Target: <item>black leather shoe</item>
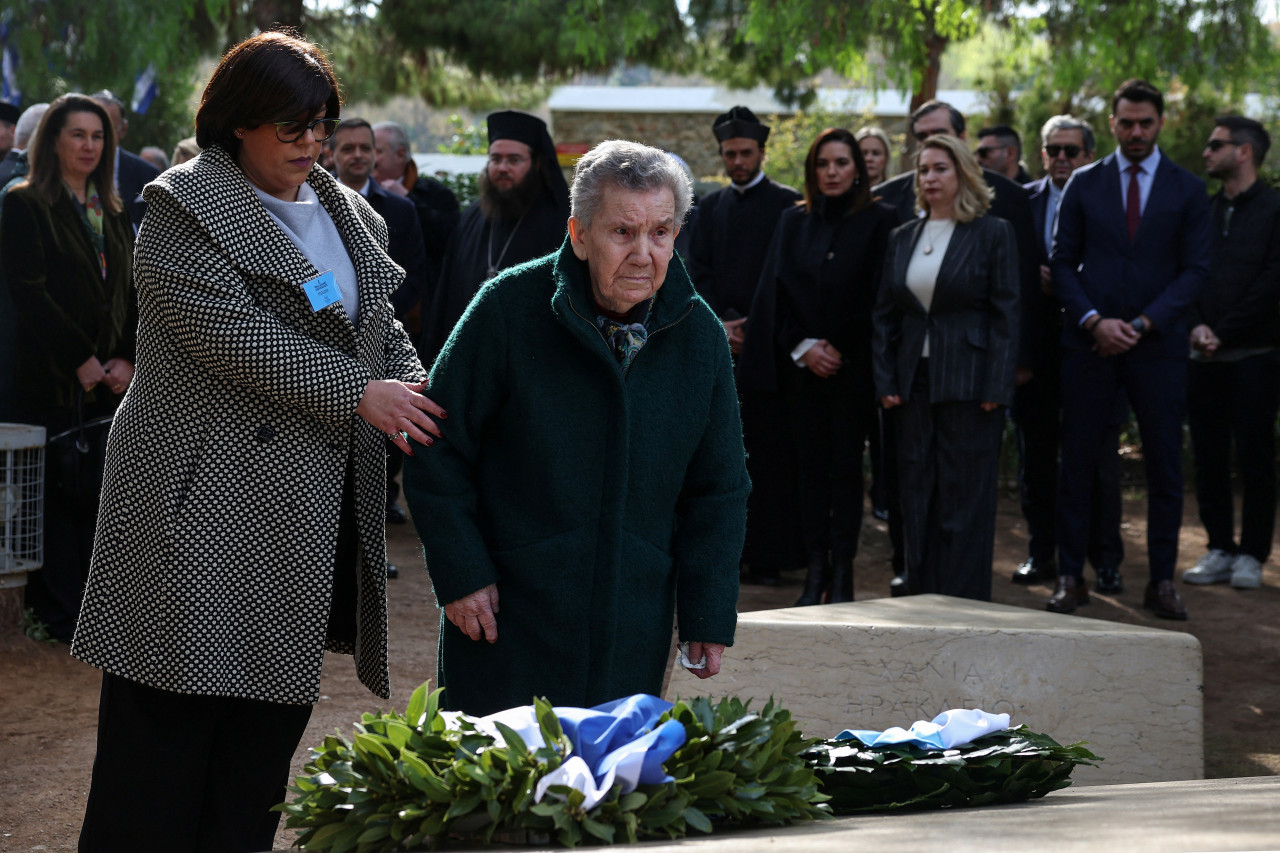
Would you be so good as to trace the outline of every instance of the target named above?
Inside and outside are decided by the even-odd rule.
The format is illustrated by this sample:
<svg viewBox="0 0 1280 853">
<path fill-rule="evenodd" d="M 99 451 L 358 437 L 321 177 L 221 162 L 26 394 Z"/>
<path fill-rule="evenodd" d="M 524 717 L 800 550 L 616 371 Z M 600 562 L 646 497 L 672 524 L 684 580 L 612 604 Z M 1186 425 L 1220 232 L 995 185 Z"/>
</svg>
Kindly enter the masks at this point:
<svg viewBox="0 0 1280 853">
<path fill-rule="evenodd" d="M 407 523 L 409 519 L 405 511 L 396 503 L 391 503 L 386 510 L 386 523 L 401 525 Z"/>
<path fill-rule="evenodd" d="M 1082 578 L 1069 575 L 1060 575 L 1057 580 L 1055 591 L 1046 604 L 1046 609 L 1052 612 L 1061 613 L 1072 613 L 1080 606 L 1087 605 L 1090 599 L 1087 588 Z"/>
<path fill-rule="evenodd" d="M 801 596 L 797 600 L 795 606 L 811 606 L 823 603 L 830 583 L 830 571 L 826 561 L 825 555 L 813 557 L 806 569 L 805 586 Z"/>
<path fill-rule="evenodd" d="M 909 592 L 905 569 L 894 576 L 889 585 L 891 597 L 899 597 L 907 595 Z"/>
<path fill-rule="evenodd" d="M 387 579 L 396 579 L 399 575 L 398 568 L 389 562 L 386 563 Z"/>
<path fill-rule="evenodd" d="M 1029 556 L 1028 559 L 1016 568 L 1011 578 L 1014 583 L 1023 584 L 1032 584 L 1052 580 L 1056 573 L 1055 567 L 1052 560 L 1037 560 Z"/>
<path fill-rule="evenodd" d="M 1172 580 L 1149 581 L 1144 594 L 1144 606 L 1154 612 L 1157 617 L 1176 620 L 1187 620 L 1187 611 Z"/>
<path fill-rule="evenodd" d="M 1123 592 L 1124 587 L 1122 578 L 1118 567 L 1102 568 L 1097 569 L 1097 577 L 1095 585 L 1095 591 L 1102 593 L 1117 594 Z"/>
</svg>

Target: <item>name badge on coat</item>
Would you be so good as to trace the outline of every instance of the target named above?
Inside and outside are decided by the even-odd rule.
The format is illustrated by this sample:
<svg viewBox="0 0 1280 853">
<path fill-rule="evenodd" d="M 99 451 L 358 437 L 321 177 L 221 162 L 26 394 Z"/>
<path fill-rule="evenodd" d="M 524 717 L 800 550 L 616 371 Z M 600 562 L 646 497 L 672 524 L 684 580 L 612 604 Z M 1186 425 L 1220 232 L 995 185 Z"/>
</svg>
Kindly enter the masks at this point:
<svg viewBox="0 0 1280 853">
<path fill-rule="evenodd" d="M 304 292 L 308 298 L 313 311 L 318 311 L 342 300 L 342 294 L 336 283 L 336 279 L 332 270 L 328 270 L 302 285 Z"/>
</svg>

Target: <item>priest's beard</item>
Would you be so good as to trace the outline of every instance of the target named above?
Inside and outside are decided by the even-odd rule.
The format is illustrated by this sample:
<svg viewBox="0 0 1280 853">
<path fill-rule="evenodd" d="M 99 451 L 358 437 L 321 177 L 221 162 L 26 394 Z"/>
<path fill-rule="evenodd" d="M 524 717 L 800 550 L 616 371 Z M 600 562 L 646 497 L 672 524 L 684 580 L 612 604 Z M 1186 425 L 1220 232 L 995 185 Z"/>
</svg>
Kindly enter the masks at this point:
<svg viewBox="0 0 1280 853">
<path fill-rule="evenodd" d="M 478 183 L 480 191 L 479 204 L 486 219 L 508 221 L 518 220 L 531 208 L 541 188 L 540 173 L 535 165 L 528 172 L 522 182 L 508 190 L 501 190 L 490 183 L 486 171 L 480 171 Z"/>
</svg>

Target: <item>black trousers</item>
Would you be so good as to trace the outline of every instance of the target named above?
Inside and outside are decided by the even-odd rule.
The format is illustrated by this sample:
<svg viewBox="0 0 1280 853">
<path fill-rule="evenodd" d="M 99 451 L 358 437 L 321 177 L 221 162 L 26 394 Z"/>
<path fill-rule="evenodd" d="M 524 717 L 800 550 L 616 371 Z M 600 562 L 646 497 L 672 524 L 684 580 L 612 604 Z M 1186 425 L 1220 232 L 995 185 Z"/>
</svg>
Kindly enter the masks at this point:
<svg viewBox="0 0 1280 853">
<path fill-rule="evenodd" d="M 754 567 L 786 570 L 802 565 L 803 553 L 797 493 L 797 464 L 794 444 L 789 434 L 789 418 L 779 415 L 785 404 L 782 392 L 744 392 L 740 394 L 744 444 L 747 454 L 747 466 L 752 485 L 748 501 L 748 515 L 742 562 Z"/>
<path fill-rule="evenodd" d="M 912 594 L 934 593 L 987 601 L 991 599 L 992 571 L 999 452 L 1005 414 L 1002 407 L 986 413 L 977 400 L 934 404 L 930 401 L 927 358 L 921 360 L 908 400 L 896 409 L 900 479 L 908 584 Z"/>
<path fill-rule="evenodd" d="M 290 763 L 309 722 L 312 705 L 283 704 L 245 698 L 174 693 L 103 673 L 96 754 L 86 812 L 79 843 L 79 853 L 258 853 L 271 850 L 281 814 L 268 809 L 285 801 Z M 342 500 L 327 634 L 329 642 L 354 650 L 357 639 L 357 571 L 360 544 L 355 509 L 354 461 L 348 461 Z"/>
<path fill-rule="evenodd" d="M 1019 454 L 1018 477 L 1020 504 L 1029 531 L 1028 556 L 1041 565 L 1055 561 L 1058 548 L 1056 530 L 1057 497 L 1061 436 L 1061 369 L 1060 356 L 1048 360 L 1047 367 L 1015 391 L 1014 415 Z M 1106 570 L 1118 568 L 1123 559 L 1124 550 L 1120 532 L 1122 509 L 1118 447 L 1121 426 L 1128 418 L 1128 402 L 1122 394 L 1116 406 L 1115 417 L 1104 438 L 1093 486 L 1089 532 L 1088 559 L 1095 569 Z"/>
<path fill-rule="evenodd" d="M 268 809 L 285 800 L 290 763 L 311 715 L 312 705 L 288 705 L 241 698 L 181 694 L 149 687 L 105 672 L 103 676 L 93 780 L 78 848 L 81 853 L 254 853 L 271 850 L 281 814 Z"/>
<path fill-rule="evenodd" d="M 1271 550 L 1276 508 L 1275 423 L 1280 397 L 1280 354 L 1272 352 L 1232 362 L 1219 363 L 1191 361 L 1188 368 L 1188 418 L 1196 466 L 1196 492 L 1200 518 L 1209 538 L 1209 549 L 1246 553 L 1265 564 Z M 1241 534 L 1238 547 L 1234 535 L 1234 506 L 1231 479 L 1231 452 L 1233 441 L 1242 488 Z"/>
<path fill-rule="evenodd" d="M 830 553 L 832 560 L 853 560 L 856 555 L 863 511 L 863 454 L 868 433 L 874 428 L 873 390 L 869 383 L 838 373 L 824 380 L 805 369 L 797 388 L 785 395 L 799 466 L 799 500 L 803 538 L 807 556 Z"/>
</svg>

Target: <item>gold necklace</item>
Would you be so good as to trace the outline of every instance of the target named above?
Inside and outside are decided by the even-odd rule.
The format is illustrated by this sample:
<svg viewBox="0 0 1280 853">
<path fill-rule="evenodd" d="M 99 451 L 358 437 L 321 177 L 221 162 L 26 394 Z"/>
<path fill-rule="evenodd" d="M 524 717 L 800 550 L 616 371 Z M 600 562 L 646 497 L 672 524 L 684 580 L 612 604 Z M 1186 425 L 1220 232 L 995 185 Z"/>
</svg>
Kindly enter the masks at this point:
<svg viewBox="0 0 1280 853">
<path fill-rule="evenodd" d="M 930 234 L 930 230 L 929 226 L 932 224 L 932 220 L 927 220 L 924 228 L 927 244 L 923 250 L 924 255 L 931 255 L 937 238 L 941 237 L 943 233 L 947 231 L 948 227 L 954 227 L 954 219 L 947 219 L 941 229 L 935 234 Z"/>
</svg>

